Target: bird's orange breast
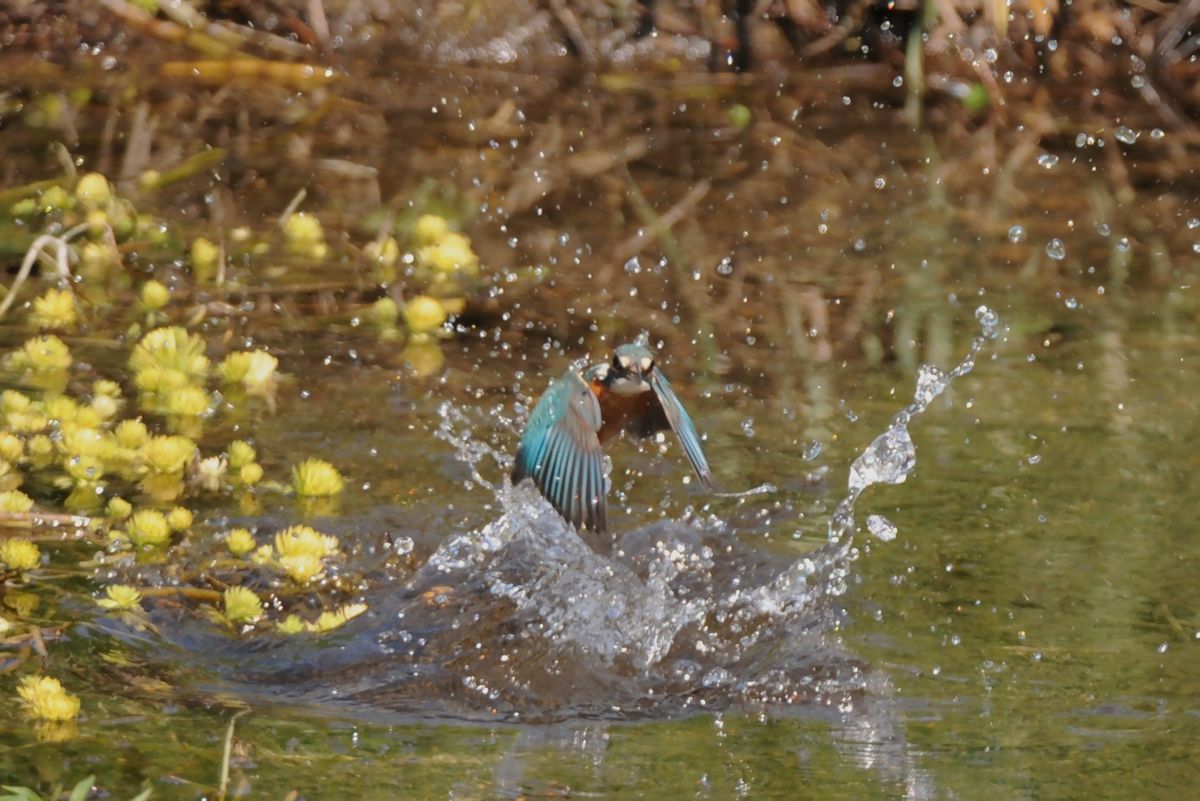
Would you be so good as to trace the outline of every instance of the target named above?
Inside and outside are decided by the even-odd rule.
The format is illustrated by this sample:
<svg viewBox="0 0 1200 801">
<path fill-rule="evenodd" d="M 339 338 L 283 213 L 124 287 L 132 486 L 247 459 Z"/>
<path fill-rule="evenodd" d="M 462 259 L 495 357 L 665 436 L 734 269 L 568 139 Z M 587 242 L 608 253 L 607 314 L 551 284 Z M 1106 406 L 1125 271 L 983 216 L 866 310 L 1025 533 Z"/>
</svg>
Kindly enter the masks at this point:
<svg viewBox="0 0 1200 801">
<path fill-rule="evenodd" d="M 605 444 L 617 436 L 628 427 L 631 421 L 643 419 L 655 401 L 654 393 L 649 391 L 630 395 L 624 395 L 613 392 L 599 382 L 592 381 L 590 386 L 599 401 L 602 425 L 598 433 L 598 438 L 601 444 Z"/>
</svg>

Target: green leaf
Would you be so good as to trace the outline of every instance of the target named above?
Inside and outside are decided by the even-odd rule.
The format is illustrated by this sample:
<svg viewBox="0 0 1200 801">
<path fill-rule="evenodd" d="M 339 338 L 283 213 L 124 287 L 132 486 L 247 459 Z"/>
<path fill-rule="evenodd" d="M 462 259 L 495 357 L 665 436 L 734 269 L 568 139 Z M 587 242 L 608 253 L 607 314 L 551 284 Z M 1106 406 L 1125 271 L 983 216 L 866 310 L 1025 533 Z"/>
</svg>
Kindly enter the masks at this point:
<svg viewBox="0 0 1200 801">
<path fill-rule="evenodd" d="M 90 775 L 79 782 L 73 789 L 68 797 L 68 801 L 86 801 L 95 780 L 95 775 Z"/>
<path fill-rule="evenodd" d="M 0 788 L 10 794 L 0 796 L 0 801 L 41 801 L 40 797 L 30 788 L 17 786 L 4 786 L 0 786 Z"/>
<path fill-rule="evenodd" d="M 152 787 L 148 787 L 131 800 L 132 801 L 146 801 L 150 797 L 152 793 Z"/>
</svg>

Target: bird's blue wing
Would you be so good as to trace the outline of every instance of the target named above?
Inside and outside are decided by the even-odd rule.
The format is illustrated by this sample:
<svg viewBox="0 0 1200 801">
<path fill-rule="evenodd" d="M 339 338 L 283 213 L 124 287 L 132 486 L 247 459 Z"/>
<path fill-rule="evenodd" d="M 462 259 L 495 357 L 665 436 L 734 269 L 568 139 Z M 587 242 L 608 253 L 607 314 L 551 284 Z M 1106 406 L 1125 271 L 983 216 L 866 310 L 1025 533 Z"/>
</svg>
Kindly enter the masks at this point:
<svg viewBox="0 0 1200 801">
<path fill-rule="evenodd" d="M 650 374 L 650 383 L 665 416 L 672 429 L 680 439 L 689 460 L 697 475 L 706 487 L 712 488 L 712 476 L 708 463 L 702 449 L 699 435 L 690 417 L 675 394 L 665 375 L 656 366 Z"/>
<path fill-rule="evenodd" d="M 601 421 L 600 407 L 595 395 L 579 373 L 572 369 L 552 383 L 533 410 L 517 450 L 512 478 L 514 485 L 528 476 L 556 510 L 575 527 L 601 532 L 606 529 L 606 510 L 602 452 L 598 437 Z"/>
</svg>

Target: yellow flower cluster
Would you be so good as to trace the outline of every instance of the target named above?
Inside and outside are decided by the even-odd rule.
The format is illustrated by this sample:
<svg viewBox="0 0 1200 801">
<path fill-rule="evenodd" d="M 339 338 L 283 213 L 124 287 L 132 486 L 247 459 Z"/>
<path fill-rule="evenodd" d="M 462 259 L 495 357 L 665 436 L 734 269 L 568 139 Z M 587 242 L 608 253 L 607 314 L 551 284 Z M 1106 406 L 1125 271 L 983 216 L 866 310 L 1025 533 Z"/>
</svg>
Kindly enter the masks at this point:
<svg viewBox="0 0 1200 801">
<path fill-rule="evenodd" d="M 250 395 L 268 396 L 273 392 L 276 382 L 277 358 L 263 350 L 233 352 L 229 354 L 218 367 L 218 373 L 226 384 L 239 385 Z"/>
<path fill-rule="evenodd" d="M 344 488 L 344 479 L 335 467 L 323 460 L 315 458 L 309 458 L 294 466 L 292 470 L 292 484 L 295 491 L 300 497 L 323 497 L 336 495 L 342 492 Z"/>
<path fill-rule="evenodd" d="M 253 591 L 247 588 L 234 586 L 224 590 L 223 597 L 224 615 L 227 620 L 233 623 L 253 623 L 263 616 L 263 606 L 261 601 Z"/>
<path fill-rule="evenodd" d="M 252 533 L 247 528 L 234 528 L 227 533 L 225 539 L 226 546 L 231 553 L 237 557 L 243 557 L 256 549 L 257 543 Z"/>
<path fill-rule="evenodd" d="M 319 261 L 325 259 L 329 252 L 322 225 L 316 217 L 303 212 L 297 212 L 290 215 L 282 221 L 282 229 L 287 249 L 290 253 Z"/>
<path fill-rule="evenodd" d="M 315 633 L 321 633 L 333 630 L 340 627 L 350 620 L 366 612 L 368 608 L 365 603 L 345 604 L 336 610 L 322 613 L 315 622 L 307 622 L 295 614 L 290 615 L 282 621 L 277 624 L 277 630 L 286 634 L 294 634 L 306 632 Z"/>
<path fill-rule="evenodd" d="M 41 558 L 40 550 L 36 544 L 26 538 L 7 538 L 0 542 L 0 562 L 11 569 L 21 571 L 31 570 L 39 566 Z"/>
<path fill-rule="evenodd" d="M 50 334 L 31 338 L 19 349 L 8 356 L 8 366 L 16 372 L 43 373 L 64 372 L 71 366 L 72 360 L 68 347 L 57 337 Z"/>
<path fill-rule="evenodd" d="M 41 296 L 33 301 L 30 319 L 34 326 L 41 330 L 57 330 L 73 328 L 78 320 L 78 315 L 75 297 L 69 290 L 49 289 Z"/>
<path fill-rule="evenodd" d="M 27 676 L 22 679 L 18 687 L 18 695 L 29 713 L 39 719 L 50 721 L 68 721 L 78 716 L 80 709 L 80 701 L 78 697 L 68 693 L 58 680 L 47 676 Z"/>
<path fill-rule="evenodd" d="M 210 363 L 204 353 L 205 347 L 203 339 L 177 326 L 154 329 L 146 334 L 134 348 L 129 363 L 134 373 L 135 384 L 142 393 L 140 401 L 144 409 L 166 416 L 177 429 L 189 420 L 195 420 L 210 413 L 211 400 L 205 389 Z"/>
<path fill-rule="evenodd" d="M 300 584 L 305 584 L 323 577 L 326 559 L 338 553 L 339 543 L 336 537 L 322 534 L 308 526 L 298 525 L 277 533 L 274 539 L 275 560 L 280 568 L 294 581 Z"/>
<path fill-rule="evenodd" d="M 219 247 L 206 238 L 200 236 L 191 243 L 190 252 L 193 275 L 199 283 L 209 283 L 216 277 L 221 256 Z"/>
<path fill-rule="evenodd" d="M 131 611 L 140 610 L 141 594 L 137 589 L 128 585 L 117 584 L 105 587 L 105 597 L 97 600 L 97 604 L 102 608 L 115 611 Z"/>
</svg>

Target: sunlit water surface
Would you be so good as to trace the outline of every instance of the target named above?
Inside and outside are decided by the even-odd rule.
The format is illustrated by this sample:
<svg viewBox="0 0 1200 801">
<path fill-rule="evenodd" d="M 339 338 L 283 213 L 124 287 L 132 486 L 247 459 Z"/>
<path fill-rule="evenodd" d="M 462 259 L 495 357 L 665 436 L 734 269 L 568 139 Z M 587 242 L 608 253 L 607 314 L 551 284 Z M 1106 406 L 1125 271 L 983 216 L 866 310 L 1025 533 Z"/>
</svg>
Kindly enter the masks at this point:
<svg viewBox="0 0 1200 801">
<path fill-rule="evenodd" d="M 788 197 L 753 190 L 745 215 L 733 214 L 742 196 L 717 188 L 677 232 L 696 269 L 644 257 L 593 275 L 579 256 L 629 227 L 576 191 L 548 238 L 540 207 L 502 229 L 490 211 L 476 222 L 521 259 L 550 259 L 553 290 L 516 304 L 513 316 L 445 344 L 445 368 L 421 379 L 361 326 L 258 333 L 292 375 L 274 412 L 230 425 L 253 433 L 269 470 L 284 470 L 291 453 L 318 453 L 342 466 L 354 484 L 336 512 L 315 522 L 351 546 L 345 574 L 358 576 L 371 612 L 324 638 L 236 637 L 178 603 L 149 603 L 151 628 L 131 627 L 83 602 L 69 613 L 85 620 L 58 649 L 77 678 L 108 694 L 70 742 L 37 743 L 16 725 L 0 735 L 2 779 L 46 785 L 94 772 L 118 798 L 150 782 L 159 798 L 213 797 L 232 710 L 250 708 L 236 723 L 230 786 L 236 794 L 276 799 L 297 788 L 305 798 L 1114 798 L 1179 796 L 1200 781 L 1194 750 L 1200 730 L 1200 569 L 1195 558 L 1199 343 L 1188 253 L 1194 211 L 1125 221 L 1120 210 L 1159 203 L 1084 201 L 1075 184 L 1100 158 L 1087 150 L 1078 165 L 1017 165 L 974 184 L 939 164 L 933 138 L 880 136 L 851 121 L 836 164 L 796 143 Z M 550 379 L 586 350 L 598 355 L 645 327 L 702 433 L 718 492 L 701 492 L 674 440 L 612 448 L 612 537 L 577 536 L 527 487 L 510 487 L 503 476 L 526 413 Z M 269 500 L 257 511 L 199 510 L 213 532 L 235 523 L 270 530 L 298 519 L 292 504 Z M 1005 326 L 945 392 L 923 361 L 949 371 L 980 335 L 979 304 L 993 308 Z M 658 130 L 667 148 L 698 140 L 704 113 L 688 109 L 684 126 Z M 637 176 L 668 205 L 695 175 L 647 176 Z M 959 235 L 971 199 L 996 192 L 980 227 Z M 765 128 L 737 150 L 755 164 L 781 131 Z M 820 320 L 811 301 L 819 289 L 855 314 Z M 448 143 L 422 127 L 408 160 Z M 137 580 L 169 583 L 170 566 L 140 565 Z M 712 253 L 695 227 L 742 242 Z M 969 188 L 951 201 L 938 195 L 944 179 Z M 896 420 L 915 395 L 924 412 Z M 539 326 L 514 338 L 526 313 Z M 459 156 L 451 180 L 471 173 Z"/>
</svg>

